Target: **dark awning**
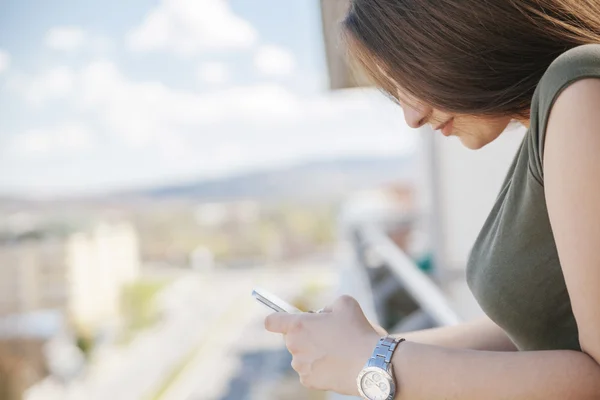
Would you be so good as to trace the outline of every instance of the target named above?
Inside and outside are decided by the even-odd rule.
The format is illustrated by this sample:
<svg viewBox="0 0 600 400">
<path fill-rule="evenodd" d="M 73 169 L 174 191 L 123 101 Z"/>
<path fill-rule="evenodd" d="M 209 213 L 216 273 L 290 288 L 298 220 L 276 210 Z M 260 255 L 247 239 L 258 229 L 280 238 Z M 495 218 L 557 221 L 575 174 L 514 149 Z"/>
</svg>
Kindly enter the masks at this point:
<svg viewBox="0 0 600 400">
<path fill-rule="evenodd" d="M 349 67 L 343 46 L 340 42 L 339 26 L 345 15 L 349 6 L 349 0 L 321 0 L 321 10 L 324 42 L 330 87 L 331 90 L 359 87 L 368 85 L 365 79 L 355 69 L 353 70 Z"/>
</svg>

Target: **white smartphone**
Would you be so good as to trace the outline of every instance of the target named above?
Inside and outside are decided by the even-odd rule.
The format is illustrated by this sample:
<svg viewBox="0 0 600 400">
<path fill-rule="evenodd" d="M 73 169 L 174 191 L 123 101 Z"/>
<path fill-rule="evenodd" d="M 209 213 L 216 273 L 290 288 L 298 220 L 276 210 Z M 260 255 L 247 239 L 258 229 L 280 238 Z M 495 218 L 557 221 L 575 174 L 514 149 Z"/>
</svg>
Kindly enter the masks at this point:
<svg viewBox="0 0 600 400">
<path fill-rule="evenodd" d="M 259 288 L 255 288 L 252 293 L 252 296 L 259 302 L 272 310 L 277 312 L 294 313 L 301 313 L 302 311 L 285 301 L 273 294 L 269 292 Z"/>
</svg>

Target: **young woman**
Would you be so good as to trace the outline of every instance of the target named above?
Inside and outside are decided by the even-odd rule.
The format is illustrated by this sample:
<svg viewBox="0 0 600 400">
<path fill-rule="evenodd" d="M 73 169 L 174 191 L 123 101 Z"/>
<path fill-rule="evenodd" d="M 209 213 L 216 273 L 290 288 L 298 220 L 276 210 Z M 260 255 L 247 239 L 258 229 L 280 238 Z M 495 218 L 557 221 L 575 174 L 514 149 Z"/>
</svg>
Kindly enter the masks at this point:
<svg viewBox="0 0 600 400">
<path fill-rule="evenodd" d="M 447 136 L 457 136 L 467 148 L 478 149 L 495 140 L 513 120 L 529 128 L 493 208 L 473 248 L 467 270 L 469 286 L 489 319 L 463 325 L 407 334 L 404 342 L 382 339 L 353 299 L 345 296 L 320 313 L 296 315 L 273 314 L 265 320 L 269 331 L 285 334 L 286 343 L 293 356 L 293 366 L 306 386 L 370 399 L 433 400 L 527 400 L 600 399 L 600 0 L 354 0 L 342 27 L 352 55 L 382 89 L 399 103 L 411 128 L 429 124 Z"/>
</svg>

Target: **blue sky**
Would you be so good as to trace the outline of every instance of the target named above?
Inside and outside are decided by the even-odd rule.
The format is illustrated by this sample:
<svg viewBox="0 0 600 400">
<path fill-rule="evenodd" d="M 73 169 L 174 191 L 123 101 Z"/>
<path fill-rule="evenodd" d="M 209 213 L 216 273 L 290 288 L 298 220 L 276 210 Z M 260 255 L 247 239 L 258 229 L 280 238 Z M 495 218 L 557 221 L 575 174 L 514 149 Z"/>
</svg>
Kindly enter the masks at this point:
<svg viewBox="0 0 600 400">
<path fill-rule="evenodd" d="M 0 0 L 0 193 L 23 194 L 60 194 L 83 193 L 216 176 L 321 158 L 351 156 L 404 154 L 412 149 L 414 138 L 404 125 L 400 111 L 372 90 L 328 92 L 317 0 L 127 0 L 86 1 Z"/>
</svg>

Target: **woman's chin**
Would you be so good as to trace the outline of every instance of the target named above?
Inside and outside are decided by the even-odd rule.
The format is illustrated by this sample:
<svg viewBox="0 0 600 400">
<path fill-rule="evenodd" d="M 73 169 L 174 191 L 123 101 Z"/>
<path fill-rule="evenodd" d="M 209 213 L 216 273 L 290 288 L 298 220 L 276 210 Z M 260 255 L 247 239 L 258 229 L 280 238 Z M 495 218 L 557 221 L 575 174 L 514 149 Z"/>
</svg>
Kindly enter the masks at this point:
<svg viewBox="0 0 600 400">
<path fill-rule="evenodd" d="M 478 150 L 486 146 L 490 142 L 486 141 L 485 141 L 480 138 L 472 136 L 458 136 L 458 138 L 464 147 L 465 147 L 471 150 Z"/>
</svg>

